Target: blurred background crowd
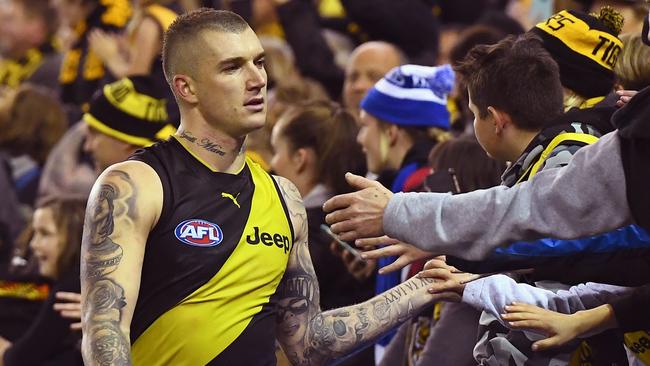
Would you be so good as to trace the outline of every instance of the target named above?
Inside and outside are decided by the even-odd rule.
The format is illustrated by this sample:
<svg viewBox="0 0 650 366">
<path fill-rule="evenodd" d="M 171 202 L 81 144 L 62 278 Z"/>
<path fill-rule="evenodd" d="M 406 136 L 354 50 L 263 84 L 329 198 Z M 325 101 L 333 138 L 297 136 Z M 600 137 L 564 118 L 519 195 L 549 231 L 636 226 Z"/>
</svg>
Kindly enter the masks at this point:
<svg viewBox="0 0 650 366">
<path fill-rule="evenodd" d="M 85 201 L 97 176 L 107 166 L 127 159 L 136 150 L 168 138 L 178 127 L 180 116 L 161 66 L 162 35 L 177 15 L 201 7 L 232 10 L 248 21 L 266 49 L 267 93 L 267 126 L 247 137 L 247 154 L 268 171 L 289 178 L 299 189 L 308 212 L 310 249 L 321 290 L 321 305 L 325 310 L 363 301 L 421 271 L 425 261 L 415 262 L 397 272 L 378 274 L 378 269 L 391 264 L 394 259 L 362 260 L 336 243 L 319 226 L 325 222 L 322 204 L 332 196 L 352 191 L 344 177 L 346 171 L 374 178 L 394 192 L 419 191 L 463 193 L 503 184 L 509 186 L 531 177 L 541 167 L 563 166 L 577 150 L 615 129 L 609 118 L 620 106 L 620 95 L 650 86 L 650 47 L 644 46 L 640 36 L 650 5 L 643 1 L 565 0 L 0 0 L 0 285 L 0 365 L 80 365 L 78 320 L 79 256 Z M 341 362 L 345 365 L 526 365 L 649 364 L 647 359 L 619 334 L 595 337 L 592 343 L 571 343 L 548 354 L 530 351 L 531 338 L 521 331 L 519 339 L 481 313 L 481 305 L 450 302 L 437 304 L 372 346 Z M 507 52 L 474 46 L 495 44 L 552 63 L 549 74 L 528 75 L 513 63 L 511 77 L 487 81 L 478 76 L 481 63 L 490 64 L 484 53 Z M 530 96 L 508 110 L 515 130 L 500 126 L 506 137 L 493 138 L 474 119 L 486 118 L 485 101 L 497 99 L 480 90 L 491 86 L 491 94 L 508 96 L 511 89 Z M 560 141 L 553 145 L 554 137 L 566 132 L 591 136 Z M 560 281 L 544 288 L 558 291 L 580 282 Z M 639 337 L 637 350 L 650 349 L 650 338 Z M 431 92 L 425 96 L 417 90 L 424 83 Z M 524 277 L 513 276 L 520 282 L 534 283 Z M 553 34 L 563 27 L 571 33 Z M 619 290 L 606 288 L 600 292 L 615 293 Z M 557 85 L 559 93 L 547 92 Z"/>
</svg>

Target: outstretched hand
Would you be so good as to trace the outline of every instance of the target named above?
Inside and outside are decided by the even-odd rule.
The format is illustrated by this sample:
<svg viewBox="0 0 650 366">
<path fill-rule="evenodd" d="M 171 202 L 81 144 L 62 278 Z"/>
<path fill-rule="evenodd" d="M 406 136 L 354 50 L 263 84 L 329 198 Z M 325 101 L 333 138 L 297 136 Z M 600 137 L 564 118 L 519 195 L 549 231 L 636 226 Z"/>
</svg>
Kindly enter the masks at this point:
<svg viewBox="0 0 650 366">
<path fill-rule="evenodd" d="M 421 250 L 410 244 L 404 243 L 386 236 L 374 238 L 359 239 L 355 241 L 356 246 L 366 249 L 373 248 L 382 245 L 386 245 L 378 249 L 369 250 L 362 253 L 363 259 L 375 259 L 392 256 L 399 257 L 392 263 L 379 269 L 379 274 L 384 274 L 396 271 L 415 261 L 423 259 L 428 259 L 434 257 L 431 253 Z"/>
<path fill-rule="evenodd" d="M 342 241 L 351 241 L 361 238 L 371 238 L 383 236 L 383 217 L 384 211 L 393 193 L 379 183 L 351 173 L 346 173 L 346 181 L 359 191 L 333 197 L 324 204 L 323 210 L 329 213 L 326 217 L 327 223 L 331 225 L 331 230 L 338 235 Z"/>
<path fill-rule="evenodd" d="M 424 278 L 432 278 L 436 280 L 429 289 L 429 293 L 442 295 L 442 300 L 453 302 L 461 302 L 466 283 L 479 277 L 479 275 L 461 272 L 454 267 L 447 264 L 445 256 L 440 256 L 431 260 L 426 263 L 422 272 L 417 276 Z"/>
<path fill-rule="evenodd" d="M 81 296 L 79 293 L 67 292 L 62 292 L 60 291 L 55 294 L 56 299 L 63 302 L 58 302 L 53 305 L 54 310 L 60 313 L 61 317 L 70 319 L 74 321 L 69 327 L 73 330 L 81 330 Z"/>
<path fill-rule="evenodd" d="M 561 346 L 574 339 L 579 337 L 597 333 L 616 326 L 616 322 L 611 305 L 604 305 L 593 309 L 577 312 L 573 314 L 564 314 L 523 303 L 515 303 L 505 307 L 506 313 L 501 315 L 502 319 L 508 322 L 513 329 L 526 329 L 545 334 L 548 338 L 533 343 L 532 348 L 535 352 Z"/>
</svg>

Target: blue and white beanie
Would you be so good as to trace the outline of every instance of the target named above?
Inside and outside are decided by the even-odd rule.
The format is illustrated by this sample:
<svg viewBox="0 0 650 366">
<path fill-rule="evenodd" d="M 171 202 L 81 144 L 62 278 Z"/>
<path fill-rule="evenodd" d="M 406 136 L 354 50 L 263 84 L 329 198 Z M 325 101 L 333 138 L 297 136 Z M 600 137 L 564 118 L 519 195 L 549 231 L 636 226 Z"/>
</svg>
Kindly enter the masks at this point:
<svg viewBox="0 0 650 366">
<path fill-rule="evenodd" d="M 453 88 L 455 77 L 454 73 L 450 65 L 446 64 L 438 67 L 432 67 L 416 65 L 404 65 L 394 68 L 371 88 L 361 103 L 361 108 L 374 117 L 386 122 L 403 126 L 426 127 L 436 127 L 447 130 L 450 126 L 450 114 L 447 108 L 447 96 Z"/>
</svg>

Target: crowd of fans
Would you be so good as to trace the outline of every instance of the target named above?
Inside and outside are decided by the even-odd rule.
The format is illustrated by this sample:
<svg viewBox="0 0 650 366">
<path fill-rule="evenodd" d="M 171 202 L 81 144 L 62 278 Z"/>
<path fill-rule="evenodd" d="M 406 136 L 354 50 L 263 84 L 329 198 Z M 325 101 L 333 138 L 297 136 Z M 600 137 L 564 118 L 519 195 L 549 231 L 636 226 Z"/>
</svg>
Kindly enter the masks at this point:
<svg viewBox="0 0 650 366">
<path fill-rule="evenodd" d="M 644 281 L 612 280 L 598 269 L 624 254 L 597 249 L 613 243 L 627 250 L 624 255 L 635 256 L 650 244 L 650 235 L 640 226 L 630 225 L 599 236 L 570 241 L 550 238 L 524 243 L 509 243 L 475 261 L 414 250 L 409 258 L 394 256 L 396 240 L 386 237 L 362 240 L 363 256 L 340 245 L 320 228 L 326 221 L 321 205 L 333 196 L 353 191 L 344 174 L 348 172 L 374 179 L 393 192 L 448 192 L 459 194 L 500 185 L 512 187 L 546 170 L 566 166 L 578 151 L 616 129 L 611 117 L 650 84 L 650 46 L 643 43 L 643 28 L 650 6 L 645 1 L 565 0 L 237 0 L 0 0 L 0 281 L 0 365 L 80 365 L 79 257 L 85 201 L 96 178 L 106 167 L 125 160 L 138 149 L 169 138 L 179 125 L 179 111 L 164 75 L 161 59 L 164 32 L 179 14 L 202 7 L 232 10 L 247 20 L 259 36 L 266 53 L 268 96 L 267 126 L 247 137 L 246 154 L 269 172 L 286 177 L 296 185 L 307 209 L 311 255 L 320 285 L 322 309 L 330 309 L 364 301 L 413 276 L 430 276 L 446 284 L 443 299 L 369 347 L 341 361 L 341 365 L 650 365 L 650 335 L 640 326 L 588 327 L 585 315 L 632 293 Z M 562 321 L 577 330 L 572 337 L 557 337 Z M 278 348 L 279 363 L 286 362 Z"/>
</svg>

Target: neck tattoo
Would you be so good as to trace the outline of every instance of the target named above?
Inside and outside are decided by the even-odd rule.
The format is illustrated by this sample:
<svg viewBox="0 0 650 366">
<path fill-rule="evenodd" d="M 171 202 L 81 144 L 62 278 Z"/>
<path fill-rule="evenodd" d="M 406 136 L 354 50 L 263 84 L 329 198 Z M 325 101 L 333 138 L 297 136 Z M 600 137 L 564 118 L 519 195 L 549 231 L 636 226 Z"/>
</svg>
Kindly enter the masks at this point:
<svg viewBox="0 0 650 366">
<path fill-rule="evenodd" d="M 225 149 L 220 145 L 214 142 L 207 138 L 203 138 L 200 140 L 190 132 L 186 131 L 182 131 L 179 138 L 184 139 L 212 153 L 214 153 L 220 156 L 225 156 L 226 154 Z"/>
</svg>

